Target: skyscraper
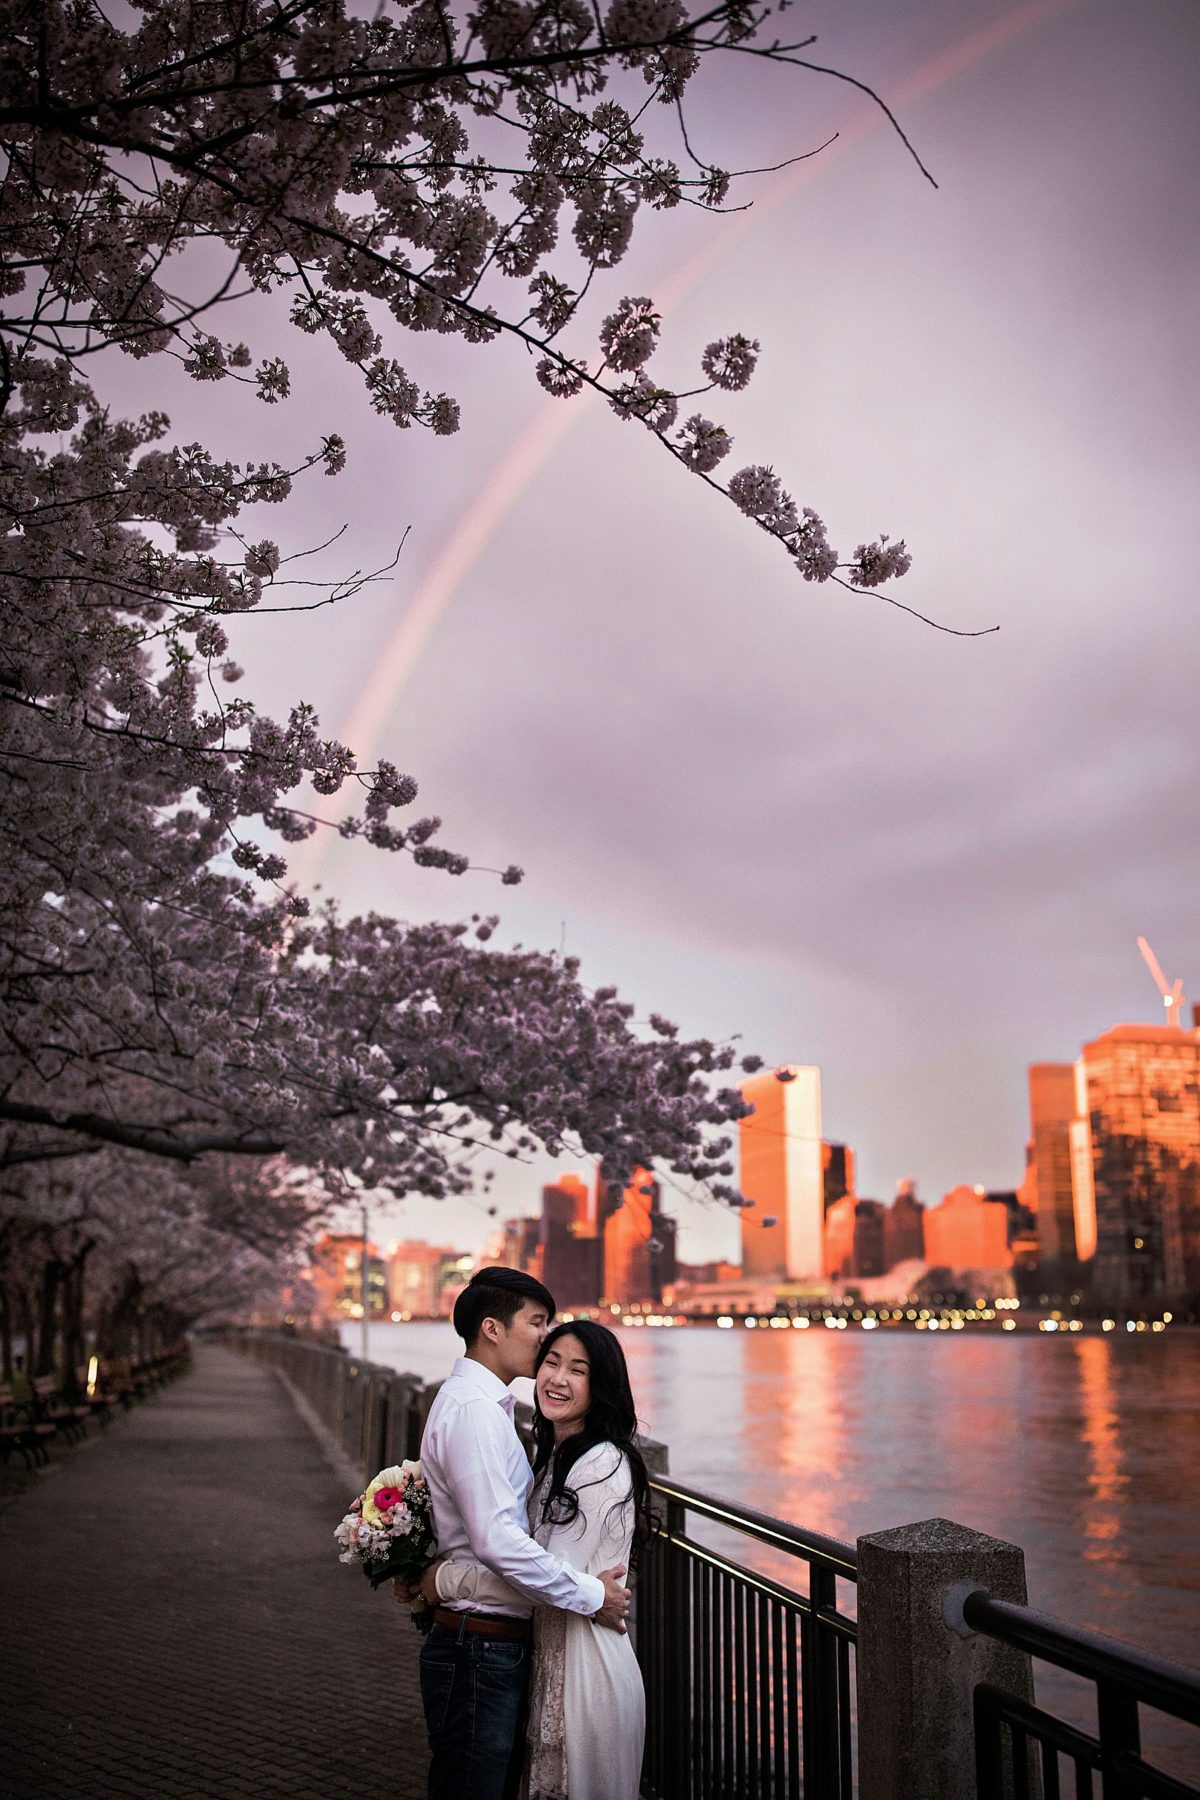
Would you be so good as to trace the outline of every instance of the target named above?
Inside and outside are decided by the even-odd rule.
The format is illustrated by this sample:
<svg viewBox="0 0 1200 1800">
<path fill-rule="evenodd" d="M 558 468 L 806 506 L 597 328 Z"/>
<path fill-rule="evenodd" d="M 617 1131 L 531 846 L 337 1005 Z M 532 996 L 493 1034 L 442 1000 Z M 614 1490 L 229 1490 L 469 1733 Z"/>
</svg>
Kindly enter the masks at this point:
<svg viewBox="0 0 1200 1800">
<path fill-rule="evenodd" d="M 1155 1295 L 1175 1295 L 1200 1287 L 1200 1031 L 1153 1025 L 1119 1025 L 1084 1047 L 1075 1069 L 1077 1120 L 1073 1128 L 1076 1239 L 1081 1258 L 1094 1253 L 1092 1274 L 1096 1288 L 1110 1300 L 1132 1302 Z"/>
<path fill-rule="evenodd" d="M 1077 1256 L 1070 1131 L 1076 1115 L 1074 1067 L 1068 1063 L 1039 1063 L 1029 1067 L 1030 1140 L 1025 1195 L 1026 1203 L 1035 1214 L 1039 1256 L 1044 1263 Z"/>
<path fill-rule="evenodd" d="M 852 1148 L 844 1144 L 822 1142 L 823 1202 L 826 1215 L 836 1201 L 855 1192 L 854 1153 Z"/>
<path fill-rule="evenodd" d="M 884 1263 L 886 1271 L 905 1261 L 922 1260 L 925 1255 L 924 1224 L 925 1206 L 916 1196 L 915 1183 L 910 1177 L 898 1181 L 896 1195 L 886 1213 L 884 1221 Z"/>
<path fill-rule="evenodd" d="M 656 1208 L 652 1216 L 653 1237 L 650 1244 L 651 1298 L 655 1303 L 662 1303 L 665 1290 L 673 1288 L 678 1279 L 678 1220 Z"/>
<path fill-rule="evenodd" d="M 602 1167 L 597 1176 L 597 1218 L 603 1220 L 603 1297 L 607 1300 L 628 1303 L 655 1299 L 656 1278 L 654 1259 L 662 1247 L 653 1230 L 661 1188 L 648 1170 L 636 1169 L 629 1184 L 617 1195 L 609 1198 L 609 1187 Z"/>
<path fill-rule="evenodd" d="M 342 1315 L 361 1318 L 363 1295 L 363 1240 L 359 1234 L 325 1232 L 318 1239 L 312 1250 L 311 1269 L 312 1286 L 323 1316 L 328 1319 Z M 383 1316 L 388 1309 L 387 1266 L 376 1244 L 367 1242 L 367 1304 L 370 1315 Z"/>
<path fill-rule="evenodd" d="M 928 1209 L 924 1217 L 925 1257 L 932 1267 L 944 1267 L 956 1272 L 992 1272 L 1011 1268 L 1013 1259 L 1009 1243 L 1010 1211 L 1006 1196 L 988 1194 L 981 1188 L 962 1185 L 948 1192 L 939 1204 Z"/>
<path fill-rule="evenodd" d="M 595 1306 L 599 1301 L 602 1283 L 602 1243 L 594 1228 L 590 1190 L 584 1178 L 577 1174 L 565 1174 L 542 1189 L 541 1234 L 542 1278 L 560 1306 Z"/>
<path fill-rule="evenodd" d="M 824 1272 L 831 1280 L 838 1281 L 850 1278 L 855 1274 L 854 1255 L 855 1251 L 856 1203 L 853 1195 L 847 1194 L 834 1199 L 825 1213 L 825 1257 Z"/>
<path fill-rule="evenodd" d="M 783 1280 L 821 1279 L 824 1269 L 825 1180 L 821 1124 L 820 1071 L 814 1066 L 789 1066 L 782 1081 L 773 1072 L 755 1076 L 740 1084 L 743 1096 L 755 1106 L 755 1113 L 739 1122 L 740 1182 L 743 1195 L 756 1203 L 742 1214 L 742 1261 L 746 1276 Z"/>
<path fill-rule="evenodd" d="M 886 1209 L 881 1202 L 869 1199 L 859 1199 L 855 1204 L 854 1247 L 854 1275 L 859 1278 L 874 1278 L 884 1275 L 888 1266 L 885 1259 Z"/>
<path fill-rule="evenodd" d="M 540 1249 L 541 1222 L 539 1218 L 521 1217 L 503 1221 L 503 1241 L 502 1262 L 508 1266 L 540 1277 L 541 1260 Z"/>
<path fill-rule="evenodd" d="M 421 1240 L 408 1240 L 391 1244 L 388 1251 L 389 1287 L 389 1307 L 394 1312 L 417 1317 L 436 1317 L 441 1310 L 441 1293 L 448 1279 L 455 1279 L 460 1286 L 465 1282 L 471 1259 L 447 1246 L 435 1246 Z"/>
</svg>

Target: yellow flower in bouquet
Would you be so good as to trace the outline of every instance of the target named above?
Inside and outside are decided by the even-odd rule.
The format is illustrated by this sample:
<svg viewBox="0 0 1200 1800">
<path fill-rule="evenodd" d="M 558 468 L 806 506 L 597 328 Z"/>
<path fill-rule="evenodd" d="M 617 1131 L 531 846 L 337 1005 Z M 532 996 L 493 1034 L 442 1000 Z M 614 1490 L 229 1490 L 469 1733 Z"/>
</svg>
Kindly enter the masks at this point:
<svg viewBox="0 0 1200 1800">
<path fill-rule="evenodd" d="M 394 1465 L 384 1469 L 370 1482 L 362 1498 L 362 1517 L 369 1524 L 378 1528 L 386 1524 L 385 1514 L 376 1503 L 376 1495 L 382 1495 L 388 1510 L 402 1494 L 410 1481 L 423 1479 L 419 1461 L 406 1460 L 400 1465 Z"/>
</svg>

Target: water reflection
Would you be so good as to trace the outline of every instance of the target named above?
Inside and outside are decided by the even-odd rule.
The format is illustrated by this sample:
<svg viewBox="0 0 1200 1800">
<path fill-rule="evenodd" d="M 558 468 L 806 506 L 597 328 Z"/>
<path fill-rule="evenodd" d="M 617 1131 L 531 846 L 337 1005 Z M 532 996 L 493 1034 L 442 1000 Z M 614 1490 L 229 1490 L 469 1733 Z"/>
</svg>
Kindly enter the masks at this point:
<svg viewBox="0 0 1200 1800">
<path fill-rule="evenodd" d="M 741 1404 L 745 1416 L 744 1447 L 748 1465 L 764 1471 L 772 1470 L 783 1492 L 794 1497 L 795 1513 L 788 1516 L 816 1531 L 831 1532 L 838 1510 L 834 1499 L 841 1471 L 847 1464 L 847 1440 L 857 1429 L 859 1398 L 854 1378 L 839 1384 L 835 1365 L 837 1347 L 826 1332 L 776 1334 L 761 1330 L 745 1336 L 741 1346 Z"/>
<path fill-rule="evenodd" d="M 1071 1345 L 1077 1359 L 1082 1416 L 1079 1440 L 1088 1453 L 1091 1497 L 1084 1524 L 1084 1554 L 1090 1562 L 1111 1563 L 1127 1560 L 1128 1550 L 1123 1534 L 1122 1504 L 1128 1479 L 1124 1472 L 1112 1365 L 1113 1347 L 1107 1339 L 1084 1338 Z"/>
</svg>

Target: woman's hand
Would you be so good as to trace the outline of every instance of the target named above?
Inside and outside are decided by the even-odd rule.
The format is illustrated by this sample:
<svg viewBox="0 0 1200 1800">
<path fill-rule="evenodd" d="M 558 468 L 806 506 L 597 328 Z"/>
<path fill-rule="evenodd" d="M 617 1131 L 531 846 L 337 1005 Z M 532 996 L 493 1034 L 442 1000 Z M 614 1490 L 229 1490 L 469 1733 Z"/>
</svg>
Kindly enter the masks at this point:
<svg viewBox="0 0 1200 1800">
<path fill-rule="evenodd" d="M 441 1563 L 448 1559 L 444 1556 L 439 1556 L 424 1572 L 421 1578 L 418 1590 L 421 1596 L 430 1607 L 436 1607 L 439 1603 L 439 1597 L 437 1589 L 437 1570 Z"/>
<path fill-rule="evenodd" d="M 430 1564 L 419 1578 L 409 1581 L 399 1578 L 393 1578 L 393 1589 L 397 1603 L 410 1606 L 422 1598 L 430 1607 L 437 1607 L 439 1600 L 436 1585 L 436 1571 L 438 1566 L 448 1558 L 441 1554 Z"/>
</svg>

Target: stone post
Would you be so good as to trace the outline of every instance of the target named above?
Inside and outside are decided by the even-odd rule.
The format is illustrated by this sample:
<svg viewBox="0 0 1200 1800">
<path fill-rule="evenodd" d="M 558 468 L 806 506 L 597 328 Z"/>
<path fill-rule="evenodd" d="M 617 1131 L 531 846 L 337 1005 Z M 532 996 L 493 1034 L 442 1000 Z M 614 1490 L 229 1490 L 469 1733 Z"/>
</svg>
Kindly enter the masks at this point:
<svg viewBox="0 0 1200 1800">
<path fill-rule="evenodd" d="M 1034 1696 L 1028 1655 L 964 1626 L 960 1609 L 966 1592 L 981 1587 L 995 1598 L 1025 1604 L 1027 1596 L 1023 1551 L 1018 1547 L 939 1518 L 866 1535 L 858 1540 L 858 1675 L 860 1800 L 969 1800 L 976 1794 L 973 1694 L 978 1683 L 987 1682 L 1030 1701 Z"/>
<path fill-rule="evenodd" d="M 651 1478 L 657 1475 L 665 1476 L 669 1474 L 669 1450 L 667 1444 L 661 1441 L 639 1436 L 636 1441 L 644 1459 Z"/>
</svg>

